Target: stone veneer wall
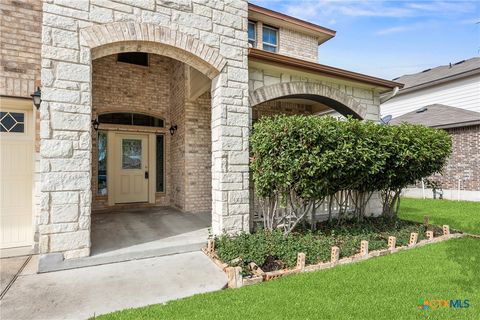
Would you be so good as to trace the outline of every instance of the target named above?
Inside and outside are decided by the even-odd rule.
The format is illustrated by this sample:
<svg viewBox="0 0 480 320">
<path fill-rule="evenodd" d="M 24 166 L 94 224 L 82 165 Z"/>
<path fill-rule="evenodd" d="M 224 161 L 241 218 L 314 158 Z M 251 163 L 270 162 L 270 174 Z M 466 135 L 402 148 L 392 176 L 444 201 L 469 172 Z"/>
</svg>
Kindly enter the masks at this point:
<svg viewBox="0 0 480 320">
<path fill-rule="evenodd" d="M 364 119 L 369 120 L 378 121 L 379 117 L 379 105 L 380 103 L 379 92 L 364 86 L 356 85 L 354 83 L 338 80 L 338 82 L 331 78 L 327 79 L 317 76 L 308 76 L 304 73 L 297 72 L 293 70 L 287 70 L 281 72 L 265 68 L 264 69 L 249 67 L 249 83 L 250 95 L 252 95 L 256 90 L 276 85 L 302 82 L 322 85 L 328 88 L 332 88 L 339 91 L 342 95 L 354 105 L 358 105 L 359 108 L 363 110 L 365 114 Z M 283 93 L 288 95 L 288 92 Z M 279 88 L 278 90 L 283 90 Z"/>
<path fill-rule="evenodd" d="M 65 259 L 90 255 L 90 219 L 92 200 L 91 190 L 92 130 L 92 97 L 91 93 L 92 55 L 96 58 L 122 51 L 122 42 L 128 41 L 128 45 L 139 45 L 142 51 L 161 54 L 187 63 L 204 72 L 212 79 L 211 131 L 212 151 L 212 229 L 213 233 L 249 231 L 249 195 L 248 140 L 250 117 L 248 102 L 247 25 L 247 2 L 243 0 L 227 1 L 184 0 L 180 1 L 158 0 L 71 1 L 57 0 L 45 0 L 43 4 L 42 71 L 42 98 L 40 131 L 41 141 L 41 197 L 39 206 L 40 254 L 60 253 Z"/>
</svg>

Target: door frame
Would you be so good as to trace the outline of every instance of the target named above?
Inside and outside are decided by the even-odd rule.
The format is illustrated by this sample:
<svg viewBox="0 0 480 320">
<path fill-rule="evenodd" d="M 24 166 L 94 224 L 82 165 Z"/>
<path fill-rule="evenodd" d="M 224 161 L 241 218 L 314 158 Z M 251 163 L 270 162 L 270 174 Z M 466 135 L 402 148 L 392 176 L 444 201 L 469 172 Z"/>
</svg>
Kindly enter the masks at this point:
<svg viewBox="0 0 480 320">
<path fill-rule="evenodd" d="M 35 163 L 38 155 L 35 149 L 37 139 L 37 135 L 35 123 L 36 123 L 37 112 L 33 106 L 31 99 L 6 97 L 5 97 L 0 97 L 0 110 L 5 111 L 23 111 L 26 115 L 26 119 L 24 127 L 26 133 L 16 136 L 9 137 L 9 140 L 14 141 L 30 141 L 32 145 L 31 147 L 32 157 L 30 164 L 31 172 L 31 229 L 31 234 L 28 241 L 25 245 L 1 248 L 0 251 L 0 257 L 11 256 L 4 253 L 8 250 L 15 250 L 18 248 L 23 248 L 32 247 L 35 243 L 34 239 L 35 231 L 35 214 L 36 210 L 35 199 L 35 192 L 36 188 L 35 179 L 37 173 L 35 169 Z M 0 141 L 4 138 L 0 137 Z M 18 255 L 14 253 L 12 256 Z"/>
<path fill-rule="evenodd" d="M 148 201 L 145 203 L 155 204 L 156 200 L 155 194 L 156 192 L 156 186 L 155 182 L 156 176 L 156 134 L 154 133 L 108 130 L 107 133 L 107 200 L 108 206 L 114 206 L 118 203 L 116 203 L 114 187 L 117 179 L 117 173 L 115 167 L 115 157 L 118 156 L 115 151 L 115 144 L 117 135 L 135 135 L 147 137 L 148 151 L 148 170 L 149 174 L 148 185 Z"/>
</svg>

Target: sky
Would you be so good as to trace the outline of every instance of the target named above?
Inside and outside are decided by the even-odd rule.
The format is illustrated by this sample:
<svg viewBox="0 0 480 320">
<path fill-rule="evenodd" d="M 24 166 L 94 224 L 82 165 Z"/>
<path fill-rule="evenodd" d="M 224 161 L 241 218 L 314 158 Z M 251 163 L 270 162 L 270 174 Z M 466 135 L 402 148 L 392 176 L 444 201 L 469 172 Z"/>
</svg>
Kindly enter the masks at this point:
<svg viewBox="0 0 480 320">
<path fill-rule="evenodd" d="M 302 19 L 337 31 L 336 36 L 319 47 L 319 63 L 337 67 L 387 79 L 393 79 L 402 75 L 420 72 L 426 69 L 459 61 L 480 55 L 480 0 L 462 1 L 419 0 L 413 1 L 406 0 L 402 1 L 372 0 L 367 1 L 337 0 L 251 0 L 252 3 Z"/>
</svg>

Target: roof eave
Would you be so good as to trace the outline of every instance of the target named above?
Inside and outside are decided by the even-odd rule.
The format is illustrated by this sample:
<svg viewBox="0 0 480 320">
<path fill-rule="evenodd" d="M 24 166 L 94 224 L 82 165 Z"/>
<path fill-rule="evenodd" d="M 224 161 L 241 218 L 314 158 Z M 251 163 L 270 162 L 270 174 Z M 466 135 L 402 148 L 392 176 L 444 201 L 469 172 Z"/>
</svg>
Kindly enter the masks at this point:
<svg viewBox="0 0 480 320">
<path fill-rule="evenodd" d="M 431 81 L 410 87 L 405 88 L 399 91 L 397 95 L 395 96 L 397 96 L 408 93 L 427 88 L 437 85 L 464 78 L 478 74 L 480 74 L 480 68 L 476 68 L 476 69 L 471 70 L 461 73 Z"/>
<path fill-rule="evenodd" d="M 252 59 L 265 62 L 272 64 L 276 64 L 280 65 L 317 73 L 319 74 L 346 80 L 365 83 L 390 90 L 396 87 L 402 88 L 403 84 L 387 80 L 366 75 L 346 70 L 320 64 L 295 58 L 273 53 L 258 49 L 253 48 L 249 48 L 248 55 L 249 59 Z"/>
<path fill-rule="evenodd" d="M 463 127 L 471 126 L 480 125 L 480 120 L 473 120 L 475 121 L 470 121 L 462 122 L 447 124 L 437 125 L 431 126 L 432 128 L 439 129 L 449 129 Z"/>
<path fill-rule="evenodd" d="M 253 4 L 249 3 L 248 6 L 248 11 L 267 16 L 271 18 L 276 19 L 299 28 L 305 29 L 309 31 L 317 34 L 318 43 L 320 44 L 327 41 L 332 38 L 336 35 L 336 31 L 313 23 L 290 16 L 273 10 L 269 9 Z"/>
</svg>

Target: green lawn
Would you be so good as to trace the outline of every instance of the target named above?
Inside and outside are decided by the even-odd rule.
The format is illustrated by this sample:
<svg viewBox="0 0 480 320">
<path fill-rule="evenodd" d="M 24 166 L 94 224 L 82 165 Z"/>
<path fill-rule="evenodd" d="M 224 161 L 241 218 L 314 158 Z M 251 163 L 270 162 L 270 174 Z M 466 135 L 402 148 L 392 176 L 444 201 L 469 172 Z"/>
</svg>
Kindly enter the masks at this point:
<svg viewBox="0 0 480 320">
<path fill-rule="evenodd" d="M 480 234 L 480 202 L 455 201 L 447 200 L 418 199 L 402 198 L 400 205 L 400 217 L 403 219 L 422 222 L 425 215 L 429 215 L 430 223 L 440 225 L 447 224 L 452 228 L 475 234 Z"/>
<path fill-rule="evenodd" d="M 126 310 L 99 317 L 102 319 L 242 319 L 433 319 L 480 319 L 480 239 L 464 238 L 439 243 L 357 263 L 311 273 L 296 275 L 252 286 L 199 295 L 161 305 L 155 305 L 137 309 Z M 406 220 L 423 221 L 423 215 L 429 215 L 431 223 L 440 225 L 447 224 L 453 228 L 472 233 L 480 234 L 480 203 L 432 200 L 402 199 L 400 217 Z M 440 299 L 469 300 L 470 307 L 464 309 L 446 308 L 423 310 L 417 308 L 419 299 L 433 300 Z"/>
<path fill-rule="evenodd" d="M 103 316 L 99 319 L 285 319 L 460 319 L 480 319 L 480 240 L 469 238 L 452 240 L 354 264 L 346 265 L 326 270 L 287 277 L 253 286 L 199 295 L 165 304 L 123 311 Z M 419 298 L 428 299 L 468 299 L 471 307 L 464 309 L 454 309 L 446 308 L 424 311 L 417 308 Z"/>
</svg>

